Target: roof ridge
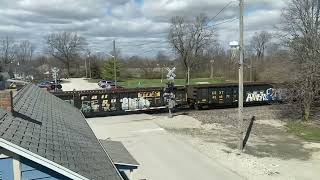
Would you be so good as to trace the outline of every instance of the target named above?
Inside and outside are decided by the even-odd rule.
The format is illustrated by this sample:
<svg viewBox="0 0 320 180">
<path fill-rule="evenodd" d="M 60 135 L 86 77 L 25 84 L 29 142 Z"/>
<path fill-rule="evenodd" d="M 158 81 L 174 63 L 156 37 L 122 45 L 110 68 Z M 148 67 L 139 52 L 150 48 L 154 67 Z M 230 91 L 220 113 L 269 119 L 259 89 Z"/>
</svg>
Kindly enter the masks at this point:
<svg viewBox="0 0 320 180">
<path fill-rule="evenodd" d="M 13 100 L 13 105 L 12 103 L 13 107 L 14 107 L 18 101 L 22 98 L 22 92 L 23 92 L 28 88 L 26 87 L 33 85 L 31 84 L 31 83 L 24 86 L 14 95 Z"/>
</svg>

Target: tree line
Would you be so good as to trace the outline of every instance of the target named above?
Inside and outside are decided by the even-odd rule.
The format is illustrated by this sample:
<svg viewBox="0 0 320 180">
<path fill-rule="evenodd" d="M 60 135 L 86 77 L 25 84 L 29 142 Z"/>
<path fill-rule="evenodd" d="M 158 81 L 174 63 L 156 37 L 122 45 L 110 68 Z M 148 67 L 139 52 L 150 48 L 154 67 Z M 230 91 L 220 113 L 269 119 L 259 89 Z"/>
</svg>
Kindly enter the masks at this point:
<svg viewBox="0 0 320 180">
<path fill-rule="evenodd" d="M 289 0 L 286 7 L 283 9 L 281 17 L 282 22 L 279 24 L 277 33 L 273 34 L 263 31 L 255 34 L 246 48 L 246 60 L 245 65 L 249 66 L 250 77 L 253 76 L 253 66 L 255 69 L 255 75 L 267 80 L 275 77 L 285 83 L 285 88 L 287 91 L 286 100 L 295 106 L 294 110 L 300 112 L 303 120 L 307 121 L 310 119 L 312 110 L 320 97 L 320 27 L 320 0 Z M 210 45 L 215 37 L 215 30 L 212 26 L 208 17 L 201 15 L 191 20 L 187 20 L 182 17 L 173 17 L 171 23 L 169 34 L 169 41 L 172 47 L 177 53 L 187 72 L 191 69 L 195 69 L 206 54 L 210 54 Z M 236 71 L 238 63 L 234 63 L 230 60 L 228 71 L 236 78 Z M 270 45 L 271 41 L 275 36 L 278 40 L 278 44 Z M 219 65 L 228 63 L 225 60 L 224 63 L 219 63 Z M 213 53 L 210 57 L 214 58 Z"/>
<path fill-rule="evenodd" d="M 281 23 L 277 26 L 278 32 L 257 31 L 246 43 L 244 58 L 245 71 L 244 76 L 246 81 L 257 81 L 278 82 L 285 85 L 288 93 L 286 100 L 292 103 L 300 113 L 304 120 L 309 120 L 319 95 L 320 87 L 320 46 L 319 17 L 320 5 L 318 0 L 289 0 L 281 15 Z M 109 53 L 117 57 L 116 66 L 116 72 L 119 79 L 138 78 L 163 78 L 164 68 L 176 66 L 177 70 L 177 77 L 187 79 L 188 71 L 191 78 L 208 77 L 220 78 L 233 82 L 238 79 L 238 60 L 239 52 L 232 50 L 219 42 L 215 24 L 208 16 L 201 14 L 197 17 L 191 18 L 179 16 L 172 17 L 167 38 L 169 45 L 176 55 L 173 59 L 161 51 L 154 57 L 146 57 L 136 56 L 126 57 L 122 54 L 120 49 Z M 0 40 L 0 70 L 14 73 L 19 62 L 20 70 L 26 73 L 37 73 L 37 77 L 44 76 L 42 71 L 48 71 L 49 67 L 58 66 L 63 70 L 63 77 L 81 77 L 113 79 L 113 72 L 114 59 L 101 53 L 92 52 L 86 39 L 74 32 L 59 32 L 50 34 L 45 37 L 45 54 L 34 57 L 35 46 L 27 40 L 16 42 L 12 37 L 5 37 Z M 85 65 L 87 70 L 85 74 Z"/>
</svg>

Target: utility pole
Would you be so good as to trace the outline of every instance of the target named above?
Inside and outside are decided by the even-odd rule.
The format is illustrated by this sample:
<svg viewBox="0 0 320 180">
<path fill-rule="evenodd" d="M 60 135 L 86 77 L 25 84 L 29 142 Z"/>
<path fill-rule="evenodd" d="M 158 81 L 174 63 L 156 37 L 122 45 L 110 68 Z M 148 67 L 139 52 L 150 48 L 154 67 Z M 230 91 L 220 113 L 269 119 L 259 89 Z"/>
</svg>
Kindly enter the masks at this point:
<svg viewBox="0 0 320 180">
<path fill-rule="evenodd" d="M 92 78 L 91 67 L 91 53 L 92 52 L 88 51 L 87 58 L 88 58 L 89 68 L 89 77 Z"/>
<path fill-rule="evenodd" d="M 113 40 L 113 49 L 114 55 L 113 53 L 114 59 L 114 78 L 115 88 L 117 88 L 117 82 L 116 67 L 116 51 L 115 44 L 115 40 Z"/>
<path fill-rule="evenodd" d="M 163 83 L 163 65 L 161 65 L 161 83 Z"/>
<path fill-rule="evenodd" d="M 211 69 L 210 78 L 213 79 L 213 66 L 214 60 L 210 60 L 211 65 Z"/>
<path fill-rule="evenodd" d="M 86 57 L 85 60 L 85 77 L 88 78 L 88 77 L 87 74 L 88 76 L 87 67 L 87 61 L 88 57 Z"/>
<path fill-rule="evenodd" d="M 253 82 L 253 58 L 250 58 L 250 82 Z"/>
<path fill-rule="evenodd" d="M 187 84 L 190 85 L 190 67 L 188 65 L 187 72 Z"/>
<path fill-rule="evenodd" d="M 240 42 L 239 46 L 240 50 L 239 71 L 239 86 L 238 105 L 238 111 L 239 129 L 239 143 L 238 147 L 240 151 L 241 152 L 243 148 L 243 68 L 244 50 L 244 39 L 243 35 L 244 27 L 243 18 L 244 4 L 243 0 L 238 0 L 241 2 L 239 3 L 240 9 L 240 19 L 239 23 L 240 35 Z"/>
</svg>

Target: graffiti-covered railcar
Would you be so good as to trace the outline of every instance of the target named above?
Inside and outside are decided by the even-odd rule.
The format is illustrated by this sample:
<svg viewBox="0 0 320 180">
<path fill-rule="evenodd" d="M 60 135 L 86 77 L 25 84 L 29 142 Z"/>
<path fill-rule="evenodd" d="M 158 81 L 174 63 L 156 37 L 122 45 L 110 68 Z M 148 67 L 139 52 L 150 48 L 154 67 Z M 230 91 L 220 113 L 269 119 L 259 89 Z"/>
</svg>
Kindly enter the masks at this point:
<svg viewBox="0 0 320 180">
<path fill-rule="evenodd" d="M 128 89 L 106 90 L 93 90 L 77 91 L 55 92 L 53 94 L 63 100 L 72 104 L 76 107 L 81 110 L 86 117 L 101 116 L 123 114 L 131 112 L 135 112 L 153 110 L 166 109 L 166 103 L 163 98 L 163 88 L 159 87 L 154 88 L 146 88 Z M 179 106 L 186 103 L 186 99 L 185 87 L 177 87 L 176 92 L 176 98 L 178 107 Z"/>
<path fill-rule="evenodd" d="M 188 102 L 196 109 L 207 107 L 219 107 L 232 106 L 236 106 L 238 102 L 238 84 L 232 83 L 225 83 L 223 84 L 199 85 L 187 86 L 187 92 Z M 275 92 L 272 85 L 267 83 L 244 83 L 244 104 L 246 105 L 255 104 L 259 104 L 268 103 L 275 100 L 276 96 Z"/>
<path fill-rule="evenodd" d="M 115 90 L 94 90 L 78 91 L 54 92 L 53 94 L 62 99 L 72 104 L 83 112 L 86 117 L 105 116 L 123 114 L 131 112 L 137 112 L 155 110 L 166 109 L 168 103 L 164 97 L 164 90 L 161 86 L 154 88 L 119 89 Z M 236 106 L 238 102 L 238 84 L 232 83 L 226 83 L 222 84 L 211 84 L 203 85 L 181 86 L 176 87 L 174 92 L 175 98 L 175 108 L 187 108 L 194 107 L 198 109 L 206 107 L 221 107 Z M 245 105 L 252 105 L 269 103 L 279 99 L 279 96 L 271 84 L 265 83 L 244 83 L 244 101 Z"/>
</svg>

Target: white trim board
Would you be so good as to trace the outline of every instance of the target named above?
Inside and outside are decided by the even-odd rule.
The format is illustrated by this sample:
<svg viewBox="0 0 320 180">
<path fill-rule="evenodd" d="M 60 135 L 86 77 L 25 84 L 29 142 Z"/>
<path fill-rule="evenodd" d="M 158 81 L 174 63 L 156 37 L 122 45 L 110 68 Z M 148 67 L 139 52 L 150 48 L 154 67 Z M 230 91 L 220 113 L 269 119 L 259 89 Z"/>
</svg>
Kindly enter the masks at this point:
<svg viewBox="0 0 320 180">
<path fill-rule="evenodd" d="M 122 163 L 118 162 L 114 162 L 114 164 L 118 165 L 122 165 L 129 166 L 139 167 L 141 165 L 132 164 Z"/>
<path fill-rule="evenodd" d="M 89 180 L 89 179 L 83 176 L 64 167 L 56 163 L 38 155 L 34 153 L 19 146 L 12 143 L 1 138 L 0 139 L 0 147 L 2 147 L 25 158 L 35 162 L 44 166 L 50 169 L 63 175 L 72 179 L 79 180 Z"/>
</svg>

